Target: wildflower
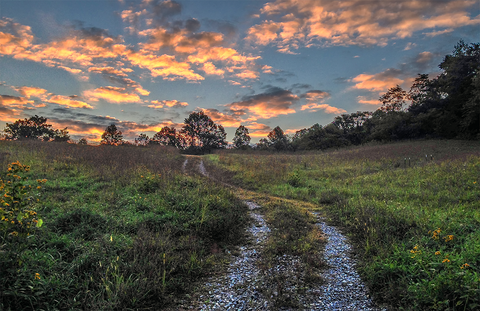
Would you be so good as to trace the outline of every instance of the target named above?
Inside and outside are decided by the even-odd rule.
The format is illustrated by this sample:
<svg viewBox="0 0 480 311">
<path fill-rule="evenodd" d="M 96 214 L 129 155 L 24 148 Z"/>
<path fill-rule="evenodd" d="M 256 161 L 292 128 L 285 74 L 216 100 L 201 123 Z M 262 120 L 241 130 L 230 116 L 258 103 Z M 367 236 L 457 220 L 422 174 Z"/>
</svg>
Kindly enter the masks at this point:
<svg viewBox="0 0 480 311">
<path fill-rule="evenodd" d="M 463 264 L 460 268 L 462 269 L 466 269 L 470 267 L 471 266 L 467 263 Z"/>
<path fill-rule="evenodd" d="M 436 251 L 435 254 L 436 255 L 440 255 L 442 253 L 440 251 Z"/>
<path fill-rule="evenodd" d="M 35 279 L 36 279 L 40 280 L 41 278 L 39 273 L 35 273 Z"/>
<path fill-rule="evenodd" d="M 12 220 L 11 223 L 12 224 L 16 223 Z"/>
<path fill-rule="evenodd" d="M 444 236 L 445 242 L 449 242 L 449 241 L 453 240 L 454 236 L 452 235 L 447 235 L 445 238 Z"/>
<path fill-rule="evenodd" d="M 41 186 L 37 186 L 37 189 L 41 189 Z"/>
<path fill-rule="evenodd" d="M 478 182 L 474 181 L 473 184 L 476 184 Z"/>
<path fill-rule="evenodd" d="M 447 263 L 451 261 L 447 258 L 446 258 L 441 262 L 443 263 Z"/>
<path fill-rule="evenodd" d="M 14 236 L 18 236 L 18 232 L 14 231 L 10 234 Z M 462 267 L 462 269 L 463 269 L 463 268 Z"/>
</svg>

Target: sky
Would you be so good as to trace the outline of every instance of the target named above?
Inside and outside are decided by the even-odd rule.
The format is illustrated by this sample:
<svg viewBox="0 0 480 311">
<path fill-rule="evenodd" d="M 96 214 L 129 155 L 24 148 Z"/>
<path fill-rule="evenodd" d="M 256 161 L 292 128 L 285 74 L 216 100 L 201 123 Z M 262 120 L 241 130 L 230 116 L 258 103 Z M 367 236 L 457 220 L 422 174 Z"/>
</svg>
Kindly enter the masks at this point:
<svg viewBox="0 0 480 311">
<path fill-rule="evenodd" d="M 114 123 L 128 141 L 143 133 L 152 136 L 164 126 L 180 129 L 190 113 L 203 110 L 215 123 L 223 125 L 227 133 L 227 140 L 232 141 L 236 128 L 241 125 L 248 127 L 253 143 L 264 137 L 278 125 L 289 135 L 315 124 L 326 125 L 340 114 L 361 111 L 373 111 L 380 107 L 379 97 L 392 87 L 399 85 L 408 91 L 417 74 L 426 73 L 432 78 L 440 73 L 438 66 L 460 40 L 470 43 L 480 42 L 480 0 L 278 0 L 274 1 L 244 0 L 137 0 L 53 0 L 45 1 L 0 0 L 0 130 L 8 123 L 36 115 L 47 117 L 48 123 L 59 129 L 67 128 L 74 141 L 85 137 L 90 143 L 98 142 L 106 127 Z"/>
</svg>

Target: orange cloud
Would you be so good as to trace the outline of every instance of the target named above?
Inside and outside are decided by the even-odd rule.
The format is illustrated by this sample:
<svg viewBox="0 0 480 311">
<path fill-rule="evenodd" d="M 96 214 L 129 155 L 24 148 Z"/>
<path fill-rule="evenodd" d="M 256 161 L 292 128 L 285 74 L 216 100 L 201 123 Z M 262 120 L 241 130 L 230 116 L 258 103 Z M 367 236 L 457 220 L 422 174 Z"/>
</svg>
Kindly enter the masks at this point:
<svg viewBox="0 0 480 311">
<path fill-rule="evenodd" d="M 347 111 L 341 108 L 338 108 L 325 104 L 310 103 L 308 104 L 302 105 L 301 110 L 308 110 L 312 112 L 315 112 L 319 110 L 323 110 L 325 113 L 330 114 L 337 114 L 346 113 Z"/>
<path fill-rule="evenodd" d="M 34 101 L 33 100 L 29 100 L 25 97 L 12 96 L 8 95 L 0 95 L 0 105 L 4 107 L 19 108 L 23 108 L 28 105 L 33 105 Z"/>
<path fill-rule="evenodd" d="M 368 99 L 363 96 L 358 96 L 357 99 L 358 103 L 362 104 L 375 105 L 379 105 L 382 103 L 377 99 Z"/>
<path fill-rule="evenodd" d="M 241 124 L 241 120 L 239 120 L 236 116 L 227 114 L 221 112 L 216 109 L 207 109 L 199 108 L 215 122 L 220 124 L 225 127 L 237 127 Z"/>
<path fill-rule="evenodd" d="M 184 107 L 188 106 L 188 103 L 187 102 L 183 102 L 176 100 L 161 100 L 163 101 L 153 100 L 155 101 L 151 101 L 151 105 L 148 105 L 148 107 L 156 109 L 159 109 L 167 107 L 171 108 L 176 107 Z"/>
<path fill-rule="evenodd" d="M 307 101 L 312 102 L 314 101 L 319 102 L 323 102 L 326 98 L 330 97 L 330 94 L 328 92 L 317 90 L 313 90 L 306 92 L 307 93 L 301 95 L 301 97 L 306 99 Z"/>
<path fill-rule="evenodd" d="M 22 25 L 13 21 L 13 19 L 7 18 L 2 18 L 0 21 L 0 54 L 7 55 L 14 55 L 18 53 L 23 53 L 27 49 L 31 47 L 34 37 L 29 26 Z"/>
<path fill-rule="evenodd" d="M 158 56 L 154 54 L 151 54 L 146 51 L 135 52 L 130 51 L 125 54 L 125 56 L 132 64 L 149 70 L 154 77 L 160 76 L 166 79 L 175 80 L 179 78 L 195 81 L 200 81 L 205 79 L 202 76 L 196 73 L 190 68 L 190 64 L 183 62 L 178 62 L 175 60 L 175 56 L 165 54 Z"/>
<path fill-rule="evenodd" d="M 480 24 L 480 16 L 471 17 L 468 9 L 475 5 L 478 5 L 478 1 L 466 0 L 450 0 L 442 1 L 442 6 L 432 1 L 414 0 L 405 0 L 395 4 L 381 0 L 366 1 L 360 0 L 304 0 L 300 1 L 284 0 L 277 0 L 265 4 L 260 13 L 269 19 L 250 28 L 247 33 L 247 40 L 260 45 L 276 44 L 280 51 L 289 53 L 301 43 L 307 46 L 314 44 L 345 45 L 386 45 L 390 39 L 411 37 L 415 32 L 428 29 L 436 29 L 431 35 L 446 33 L 452 29 L 464 26 Z"/>
<path fill-rule="evenodd" d="M 42 96 L 48 91 L 42 88 L 34 87 L 23 86 L 21 87 L 14 87 L 15 90 L 21 94 L 21 95 L 26 97 L 27 98 L 33 97 L 37 97 L 41 98 L 45 96 Z"/>
<path fill-rule="evenodd" d="M 134 93 L 127 93 L 125 88 L 108 86 L 106 87 L 101 87 L 94 89 L 84 91 L 83 94 L 84 97 L 91 101 L 98 101 L 99 99 L 103 99 L 108 102 L 113 103 L 135 103 L 141 101 L 140 97 Z"/>
<path fill-rule="evenodd" d="M 123 72 L 112 67 L 90 67 L 88 70 L 89 72 L 93 72 L 105 74 L 109 74 L 121 77 L 127 77 L 128 75 Z"/>
<path fill-rule="evenodd" d="M 261 94 L 244 97 L 242 101 L 232 103 L 227 105 L 232 111 L 249 111 L 256 118 L 268 119 L 280 115 L 295 113 L 295 110 L 290 107 L 299 100 L 299 97 L 290 91 L 278 88 L 272 88 L 266 92 Z"/>
<path fill-rule="evenodd" d="M 385 72 L 376 74 L 372 75 L 366 74 L 361 74 L 352 79 L 351 81 L 356 83 L 352 88 L 359 89 L 363 89 L 373 91 L 381 91 L 379 92 L 385 91 L 394 86 L 398 84 L 399 85 L 405 81 L 390 75 Z"/>
<path fill-rule="evenodd" d="M 71 96 L 55 95 L 46 100 L 47 102 L 56 104 L 64 106 L 71 108 L 82 108 L 93 109 L 93 107 L 85 102 L 74 99 L 77 96 Z"/>
</svg>

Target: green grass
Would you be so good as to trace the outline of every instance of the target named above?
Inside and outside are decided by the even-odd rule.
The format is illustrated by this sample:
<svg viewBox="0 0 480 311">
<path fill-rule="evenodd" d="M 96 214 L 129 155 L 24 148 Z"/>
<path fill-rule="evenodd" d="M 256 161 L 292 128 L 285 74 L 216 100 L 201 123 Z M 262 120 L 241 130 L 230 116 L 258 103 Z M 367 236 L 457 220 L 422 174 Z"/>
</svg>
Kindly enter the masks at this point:
<svg viewBox="0 0 480 311">
<path fill-rule="evenodd" d="M 480 146 L 479 142 L 445 141 L 422 141 L 383 145 L 373 145 L 321 153 L 293 154 L 255 154 L 223 153 L 209 156 L 209 162 L 229 171 L 224 180 L 258 191 L 281 197 L 311 202 L 323 207 L 333 222 L 337 222 L 347 228 L 362 260 L 360 269 L 372 292 L 379 301 L 388 303 L 397 308 L 412 310 L 474 310 L 480 307 L 480 182 Z M 440 235 L 433 234 L 440 227 Z"/>
<path fill-rule="evenodd" d="M 23 175 L 34 185 L 36 179 L 48 179 L 33 195 L 39 201 L 32 206 L 44 223 L 27 238 L 15 237 L 5 230 L 0 236 L 0 310 L 153 310 L 175 305 L 176 301 L 193 290 L 195 282 L 217 269 L 227 259 L 218 250 L 241 242 L 248 219 L 246 206 L 227 189 L 216 185 L 204 178 L 182 175 L 181 170 L 183 159 L 173 148 L 98 147 L 36 142 L 0 142 L 0 178 L 5 180 L 8 163 L 19 161 L 32 169 Z"/>
</svg>

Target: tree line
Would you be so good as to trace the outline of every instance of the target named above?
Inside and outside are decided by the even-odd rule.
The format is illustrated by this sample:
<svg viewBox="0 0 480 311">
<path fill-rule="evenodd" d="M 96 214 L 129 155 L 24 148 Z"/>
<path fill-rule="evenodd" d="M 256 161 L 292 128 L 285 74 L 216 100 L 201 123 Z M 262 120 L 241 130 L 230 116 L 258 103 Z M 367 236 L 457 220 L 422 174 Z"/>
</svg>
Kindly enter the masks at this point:
<svg viewBox="0 0 480 311">
<path fill-rule="evenodd" d="M 382 107 L 373 112 L 360 111 L 335 117 L 332 123 L 325 126 L 315 124 L 309 128 L 299 130 L 292 136 L 286 135 L 278 125 L 267 136 L 254 145 L 250 145 L 251 138 L 247 128 L 241 124 L 237 129 L 231 147 L 238 149 L 251 149 L 285 151 L 325 149 L 360 144 L 371 141 L 391 141 L 422 138 L 439 138 L 480 139 L 480 43 L 467 44 L 461 40 L 455 47 L 452 54 L 446 55 L 439 66 L 441 73 L 431 80 L 427 74 L 419 74 L 408 92 L 398 85 L 391 88 L 379 98 Z M 183 127 L 179 130 L 172 127 L 165 126 L 151 138 L 141 133 L 132 144 L 139 146 L 157 145 L 172 146 L 191 153 L 201 153 L 228 147 L 224 126 L 215 124 L 204 111 L 191 113 L 184 121 Z M 67 128 L 60 130 L 54 129 L 48 124 L 46 118 L 35 115 L 29 119 L 19 120 L 7 125 L 4 131 L 6 139 L 14 140 L 23 139 L 40 139 L 46 141 L 66 142 L 70 140 Z M 114 123 L 105 128 L 100 144 L 105 145 L 133 145 L 123 139 L 122 132 L 118 130 Z M 87 144 L 86 138 L 82 138 L 77 144 Z"/>
</svg>

